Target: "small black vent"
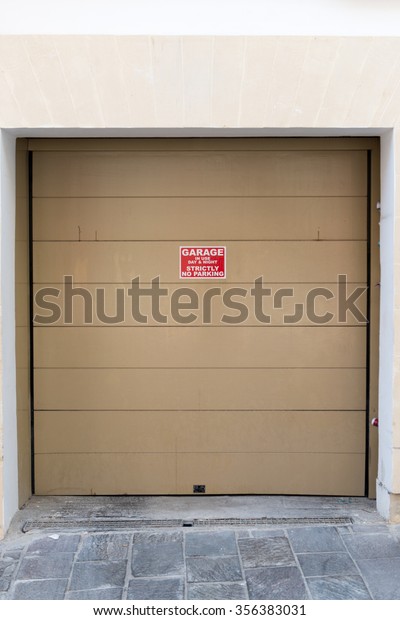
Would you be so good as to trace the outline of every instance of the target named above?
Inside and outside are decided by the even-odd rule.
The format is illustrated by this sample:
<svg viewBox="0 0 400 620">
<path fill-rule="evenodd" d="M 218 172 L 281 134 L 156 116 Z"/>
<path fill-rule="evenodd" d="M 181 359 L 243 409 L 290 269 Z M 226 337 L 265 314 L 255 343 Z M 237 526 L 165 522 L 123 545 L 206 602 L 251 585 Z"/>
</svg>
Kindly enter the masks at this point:
<svg viewBox="0 0 400 620">
<path fill-rule="evenodd" d="M 206 491 L 206 486 L 204 485 L 193 485 L 193 493 L 200 493 L 204 494 Z"/>
</svg>

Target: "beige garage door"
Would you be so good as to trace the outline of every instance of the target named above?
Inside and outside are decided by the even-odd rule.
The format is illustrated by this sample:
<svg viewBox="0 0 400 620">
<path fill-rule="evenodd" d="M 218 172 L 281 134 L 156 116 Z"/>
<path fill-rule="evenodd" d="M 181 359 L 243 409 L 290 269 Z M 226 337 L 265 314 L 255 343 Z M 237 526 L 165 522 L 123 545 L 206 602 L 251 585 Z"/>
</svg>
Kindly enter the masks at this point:
<svg viewBox="0 0 400 620">
<path fill-rule="evenodd" d="M 348 297 L 367 283 L 367 149 L 330 147 L 328 142 L 233 140 L 57 141 L 33 152 L 33 283 L 35 298 L 34 356 L 34 450 L 36 494 L 157 494 L 228 493 L 365 495 L 366 443 L 366 356 L 367 352 L 366 293 L 357 295 L 358 314 Z M 180 247 L 226 247 L 226 278 L 181 278 Z"/>
</svg>

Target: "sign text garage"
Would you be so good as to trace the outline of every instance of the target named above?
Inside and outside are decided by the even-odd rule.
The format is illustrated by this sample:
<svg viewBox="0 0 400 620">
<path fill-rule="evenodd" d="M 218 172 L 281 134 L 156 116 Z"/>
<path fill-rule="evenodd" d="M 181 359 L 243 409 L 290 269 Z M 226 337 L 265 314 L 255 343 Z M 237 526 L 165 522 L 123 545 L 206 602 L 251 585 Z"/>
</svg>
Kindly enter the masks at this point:
<svg viewBox="0 0 400 620">
<path fill-rule="evenodd" d="M 226 277 L 226 246 L 180 246 L 180 279 L 193 279 L 204 278 L 202 279 L 217 278 L 222 279 Z"/>
</svg>

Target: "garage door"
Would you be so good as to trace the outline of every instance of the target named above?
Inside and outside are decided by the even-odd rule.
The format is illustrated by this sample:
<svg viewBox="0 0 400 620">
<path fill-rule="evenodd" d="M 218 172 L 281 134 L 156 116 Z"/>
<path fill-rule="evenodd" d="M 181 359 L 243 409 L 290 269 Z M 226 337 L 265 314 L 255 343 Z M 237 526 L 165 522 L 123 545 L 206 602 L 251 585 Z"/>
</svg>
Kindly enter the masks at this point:
<svg viewBox="0 0 400 620">
<path fill-rule="evenodd" d="M 331 147 L 333 143 L 233 140 L 66 141 L 33 152 L 33 290 L 35 298 L 34 346 L 34 454 L 36 494 L 223 494 L 228 493 L 364 495 L 366 458 L 366 294 L 361 292 L 367 283 L 367 150 Z M 223 254 L 214 277 L 206 273 L 216 250 Z M 189 256 L 181 261 L 182 247 L 189 248 Z"/>
</svg>

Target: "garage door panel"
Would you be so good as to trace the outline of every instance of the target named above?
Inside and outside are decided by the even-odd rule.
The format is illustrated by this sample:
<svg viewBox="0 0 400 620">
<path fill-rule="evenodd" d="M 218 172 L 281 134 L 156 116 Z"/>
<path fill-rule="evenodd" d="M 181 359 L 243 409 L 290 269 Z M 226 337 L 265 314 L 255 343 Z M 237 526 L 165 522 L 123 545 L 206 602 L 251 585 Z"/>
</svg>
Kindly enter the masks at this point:
<svg viewBox="0 0 400 620">
<path fill-rule="evenodd" d="M 272 494 L 347 495 L 364 496 L 364 488 L 361 482 L 365 458 L 361 455 L 324 454 L 314 455 L 291 455 L 289 467 L 287 455 L 263 454 L 178 455 L 177 485 L 175 485 L 175 456 L 166 454 L 146 455 L 73 454 L 69 455 L 38 455 L 35 460 L 37 476 L 37 493 L 41 495 L 60 495 L 127 494 L 152 495 L 169 493 L 193 494 L 193 484 L 206 484 L 207 494 L 249 494 L 253 493 Z M 276 477 L 276 471 L 281 471 L 280 477 Z M 118 476 L 112 474 L 116 471 L 120 472 Z"/>
<path fill-rule="evenodd" d="M 103 454 L 40 454 L 35 456 L 36 490 L 37 495 L 88 495 L 101 494 L 105 495 L 126 494 L 154 495 L 161 494 L 176 494 L 176 456 L 167 453 L 141 454 L 127 454 Z"/>
<path fill-rule="evenodd" d="M 252 240 L 326 240 L 363 240 L 367 239 L 366 220 L 363 216 L 367 208 L 367 198 L 354 197 L 244 198 L 227 197 L 122 198 L 39 198 L 34 200 L 33 221 L 33 239 L 40 241 L 81 241 L 168 240 L 189 239 L 193 241 L 210 236 L 210 222 L 212 226 L 212 241 L 243 239 Z"/>
<path fill-rule="evenodd" d="M 66 275 L 72 275 L 75 283 L 96 283 L 129 282 L 138 275 L 143 282 L 149 282 L 159 276 L 162 283 L 179 282 L 179 245 L 175 242 L 130 243 L 126 242 L 35 242 L 34 247 L 34 283 L 61 282 Z M 366 280 L 366 241 L 264 242 L 244 242 L 227 242 L 227 282 L 250 282 L 262 276 L 265 282 L 336 282 L 339 274 L 346 274 L 350 282 L 362 282 Z M 213 245 L 208 239 L 198 245 Z M 185 245 L 187 241 L 183 240 L 180 245 Z"/>
<path fill-rule="evenodd" d="M 271 318 L 270 326 L 287 325 L 284 319 L 295 314 L 296 304 L 301 304 L 305 310 L 296 318 L 295 326 L 309 325 L 315 327 L 335 326 L 339 324 L 339 296 L 337 283 L 319 282 L 306 284 L 296 283 L 288 285 L 287 283 L 272 284 L 265 282 L 263 287 L 271 289 L 271 294 L 263 299 L 263 313 Z M 125 307 L 124 315 L 118 318 L 118 322 L 114 326 L 134 326 L 140 328 L 164 325 L 152 315 L 152 301 L 150 296 L 143 296 L 140 301 L 140 311 L 147 319 L 147 324 L 139 323 L 132 315 L 132 299 L 128 295 L 130 284 L 117 284 L 85 284 L 84 288 L 90 293 L 94 309 L 99 289 L 103 291 L 101 301 L 101 308 L 105 307 L 105 314 L 109 317 L 117 317 L 117 289 L 122 289 Z M 38 319 L 36 323 L 39 327 L 41 319 L 52 316 L 54 320 L 46 325 L 46 329 L 54 327 L 68 326 L 72 323 L 65 323 L 65 286 L 60 283 L 34 284 L 34 315 Z M 221 321 L 222 317 L 238 317 L 238 311 L 227 307 L 223 301 L 223 296 L 233 285 L 215 281 L 213 285 L 222 290 L 220 295 L 211 297 L 211 317 L 214 325 L 231 328 L 233 324 Z M 98 312 L 92 312 L 88 323 L 86 319 L 84 299 L 76 294 L 72 302 L 73 325 L 77 327 L 109 326 Z M 171 312 L 171 296 L 177 291 L 188 286 L 184 281 L 168 285 L 170 296 L 161 296 L 160 301 L 160 313 L 167 318 L 165 325 L 185 327 L 189 324 L 180 322 L 179 316 Z M 210 286 L 210 282 L 196 281 L 190 283 L 190 289 L 194 291 L 199 301 L 198 310 L 194 309 L 180 312 L 180 316 L 194 315 L 194 319 L 190 326 L 204 325 L 203 317 L 204 297 Z M 243 297 L 233 296 L 232 300 L 247 304 L 248 315 L 242 324 L 248 326 L 266 327 L 255 314 L 254 299 L 250 291 L 254 287 L 254 283 L 240 283 L 240 288 L 244 289 Z M 35 303 L 37 293 L 48 288 L 57 289 L 58 297 L 50 296 L 46 300 L 56 304 L 60 310 L 59 317 L 55 316 L 53 312 Z M 347 283 L 347 297 L 351 296 L 357 289 L 364 288 L 356 304 L 363 316 L 367 316 L 367 288 L 365 283 Z M 311 307 L 316 316 L 325 317 L 326 322 L 317 325 L 312 312 L 307 311 L 307 295 L 312 295 L 316 289 L 324 289 L 324 294 L 316 296 Z M 361 325 L 356 313 L 348 312 L 346 318 L 346 326 Z M 292 295 L 282 297 L 279 291 L 290 288 Z M 183 295 L 181 301 L 188 300 Z"/>
<path fill-rule="evenodd" d="M 36 411 L 35 416 L 35 450 L 37 454 L 104 453 L 175 453 L 178 424 L 182 421 L 183 412 L 147 411 Z"/>
<path fill-rule="evenodd" d="M 367 182 L 366 151 L 318 151 L 232 152 L 172 152 L 167 150 L 155 152 L 86 152 L 78 151 L 73 154 L 62 152 L 35 152 L 33 188 L 34 197 L 192 196 L 366 196 Z"/>
<path fill-rule="evenodd" d="M 37 369 L 35 375 L 35 408 L 40 410 L 121 409 L 153 410 L 158 409 L 204 410 L 223 409 L 300 409 L 361 410 L 365 408 L 365 370 L 360 369 L 146 369 Z"/>
<path fill-rule="evenodd" d="M 105 453 L 154 453 L 159 452 L 176 453 L 247 453 L 258 452 L 315 453 L 365 453 L 365 416 L 363 411 L 135 411 L 40 411 L 35 413 L 35 438 L 36 454 Z"/>
<path fill-rule="evenodd" d="M 365 417 L 363 412 L 355 411 L 238 411 L 233 412 L 217 411 L 215 412 L 187 412 L 181 416 L 178 428 L 177 451 L 189 453 L 265 452 L 310 453 L 365 453 Z"/>
<path fill-rule="evenodd" d="M 34 331 L 34 345 L 35 367 L 40 368 L 161 368 L 180 368 L 235 367 L 239 368 L 266 367 L 313 367 L 360 368 L 365 367 L 366 336 L 365 329 L 356 327 L 334 327 L 327 329 L 292 327 L 282 328 L 267 327 L 262 330 L 250 327 L 233 328 L 229 330 L 222 328 L 205 329 L 201 327 L 186 329 L 175 327 L 164 328 L 84 327 L 55 328 L 50 330 L 38 327 Z"/>
<path fill-rule="evenodd" d="M 225 454 L 180 454 L 177 458 L 177 482 L 178 494 L 192 494 L 194 484 L 205 484 L 207 494 L 237 493 L 242 494 L 287 494 L 364 496 L 364 483 L 365 457 L 361 454 L 290 454 L 290 458 L 285 454 Z"/>
</svg>

